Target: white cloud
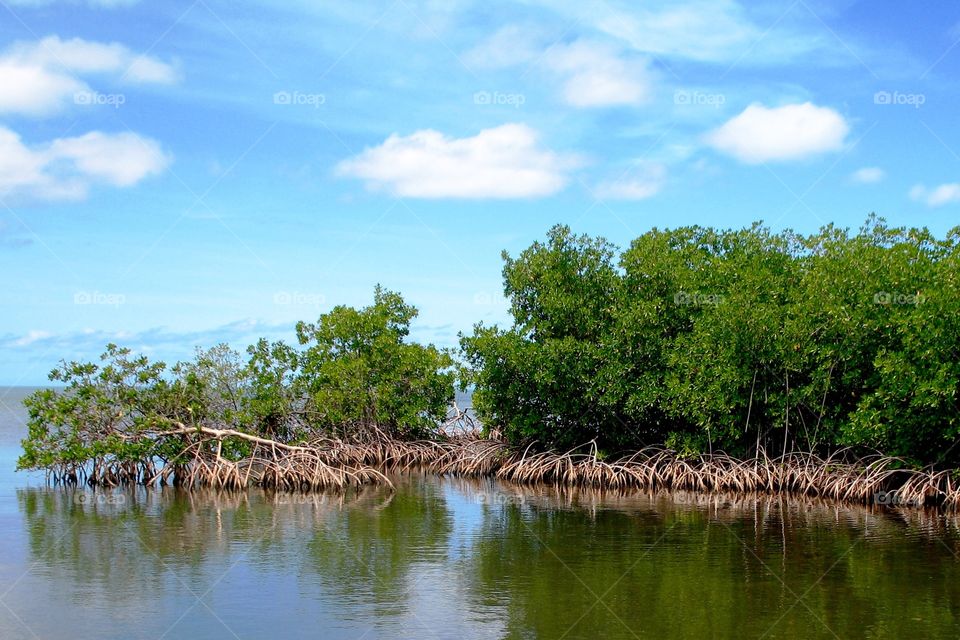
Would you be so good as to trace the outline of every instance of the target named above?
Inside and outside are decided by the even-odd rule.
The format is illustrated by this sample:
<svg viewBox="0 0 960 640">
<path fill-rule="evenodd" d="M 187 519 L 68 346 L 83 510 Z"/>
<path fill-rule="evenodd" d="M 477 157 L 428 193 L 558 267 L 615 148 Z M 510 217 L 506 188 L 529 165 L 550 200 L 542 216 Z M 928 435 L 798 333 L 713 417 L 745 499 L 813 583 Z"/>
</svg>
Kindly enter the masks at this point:
<svg viewBox="0 0 960 640">
<path fill-rule="evenodd" d="M 27 334 L 11 340 L 6 344 L 9 346 L 21 347 L 28 346 L 38 341 L 44 340 L 53 336 L 50 332 L 39 330 L 30 330 Z"/>
<path fill-rule="evenodd" d="M 129 132 L 117 134 L 107 134 L 96 131 L 78 137 L 57 139 L 50 146 L 49 153 L 54 159 L 72 161 L 80 173 L 89 177 L 103 181 L 111 185 L 121 187 L 131 186 L 146 176 L 160 172 L 167 166 L 169 160 L 160 147 L 158 143 Z"/>
<path fill-rule="evenodd" d="M 117 43 L 100 43 L 76 38 L 69 40 L 62 40 L 57 36 L 49 36 L 36 42 L 17 42 L 8 49 L 7 55 L 17 60 L 46 67 L 57 67 L 64 70 L 82 73 L 102 73 L 117 70 L 130 55 L 125 47 Z"/>
<path fill-rule="evenodd" d="M 851 180 L 857 183 L 864 184 L 871 184 L 880 182 L 885 178 L 886 174 L 883 169 L 876 167 L 866 167 L 859 169 L 851 174 Z"/>
<path fill-rule="evenodd" d="M 917 185 L 912 188 L 910 192 L 910 197 L 915 200 L 922 202 L 931 207 L 937 207 L 960 202 L 960 183 L 946 183 L 929 190 L 925 185 Z"/>
<path fill-rule="evenodd" d="M 131 58 L 122 79 L 138 83 L 173 84 L 179 79 L 178 71 L 171 65 L 149 56 L 138 55 Z"/>
<path fill-rule="evenodd" d="M 717 129 L 707 134 L 705 141 L 718 150 L 746 163 L 757 163 L 800 159 L 827 152 L 840 150 L 849 131 L 849 126 L 843 117 L 832 109 L 807 102 L 770 108 L 756 102 Z"/>
<path fill-rule="evenodd" d="M 50 36 L 38 41 L 14 43 L 0 55 L 0 113 L 12 113 L 41 116 L 56 112 L 80 93 L 90 91 L 90 87 L 77 76 L 108 75 L 119 81 L 138 83 L 171 84 L 179 78 L 174 67 L 153 57 L 135 54 L 120 43 L 100 43 L 80 39 L 62 40 L 56 36 Z"/>
<path fill-rule="evenodd" d="M 649 198 L 660 192 L 666 180 L 666 167 L 661 164 L 647 164 L 631 171 L 615 180 L 602 182 L 595 188 L 595 195 L 602 199 L 633 200 L 641 200 Z"/>
<path fill-rule="evenodd" d="M 544 56 L 545 64 L 551 69 L 565 76 L 563 94 L 565 101 L 574 107 L 597 107 L 640 104 L 649 101 L 651 90 L 651 74 L 645 61 L 628 61 L 619 56 L 615 50 L 605 45 L 584 41 L 578 41 L 568 45 L 558 45 L 548 50 Z"/>
<path fill-rule="evenodd" d="M 523 198 L 551 195 L 563 189 L 567 182 L 566 172 L 580 164 L 575 156 L 556 153 L 540 147 L 536 131 L 524 124 L 507 124 L 494 128 L 482 130 L 474 137 L 452 138 L 433 130 L 420 130 L 408 136 L 391 135 L 385 142 L 339 164 L 336 171 L 339 175 L 363 179 L 370 189 L 388 189 L 400 196 L 422 198 Z"/>
<path fill-rule="evenodd" d="M 130 186 L 149 176 L 161 173 L 172 161 L 156 141 L 129 132 L 110 134 L 96 131 L 77 137 L 56 139 L 48 143 L 31 147 L 25 144 L 15 132 L 0 126 L 0 197 L 15 196 L 38 200 L 79 199 L 85 197 L 91 187 L 99 183 L 119 187 Z"/>
<path fill-rule="evenodd" d="M 0 113 L 15 113 L 35 115 L 44 115 L 58 110 L 72 96 L 82 91 L 88 90 L 86 85 L 67 74 L 48 70 L 41 66 L 13 62 L 0 58 L 0 85 L 3 89 L 0 93 Z"/>
<path fill-rule="evenodd" d="M 174 66 L 149 56 L 136 54 L 120 43 L 102 43 L 75 38 L 68 40 L 62 40 L 57 36 L 49 36 L 35 42 L 18 42 L 9 47 L 4 57 L 14 61 L 81 73 L 119 73 L 122 79 L 135 82 L 170 84 L 179 78 Z"/>
</svg>

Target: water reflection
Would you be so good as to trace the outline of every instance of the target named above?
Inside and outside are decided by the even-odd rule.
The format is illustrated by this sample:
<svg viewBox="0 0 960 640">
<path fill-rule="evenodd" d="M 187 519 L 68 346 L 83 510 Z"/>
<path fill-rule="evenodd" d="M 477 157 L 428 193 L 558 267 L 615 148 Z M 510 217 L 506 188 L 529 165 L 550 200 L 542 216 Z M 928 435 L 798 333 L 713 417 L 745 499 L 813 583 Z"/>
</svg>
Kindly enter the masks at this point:
<svg viewBox="0 0 960 640">
<path fill-rule="evenodd" d="M 957 637 L 960 586 L 957 582 L 957 522 L 932 513 L 888 512 L 812 501 L 696 495 L 609 496 L 591 492 L 554 494 L 548 491 L 506 499 L 484 519 L 484 530 L 476 542 L 474 593 L 479 601 L 507 605 L 511 637 L 848 637 Z"/>
<path fill-rule="evenodd" d="M 31 637 L 24 625 L 41 637 L 243 637 L 315 637 L 704 638 L 957 637 L 960 633 L 959 535 L 957 519 L 930 512 L 882 510 L 805 500 L 688 494 L 609 494 L 507 486 L 487 481 L 411 476 L 397 479 L 396 493 L 374 488 L 344 495 L 143 491 L 97 492 L 26 488 L 17 492 L 27 550 L 23 575 L 4 600 L 22 621 L 0 615 L 0 637 Z"/>
</svg>

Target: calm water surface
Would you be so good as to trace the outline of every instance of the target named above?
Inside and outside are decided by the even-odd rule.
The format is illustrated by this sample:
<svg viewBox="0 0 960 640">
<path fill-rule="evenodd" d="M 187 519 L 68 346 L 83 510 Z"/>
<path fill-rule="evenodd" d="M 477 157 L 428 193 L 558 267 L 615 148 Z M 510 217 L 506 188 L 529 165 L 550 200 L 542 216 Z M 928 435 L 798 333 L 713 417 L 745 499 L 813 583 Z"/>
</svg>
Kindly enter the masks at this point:
<svg viewBox="0 0 960 640">
<path fill-rule="evenodd" d="M 956 521 L 932 514 L 862 509 L 803 501 L 709 498 L 687 494 L 610 496 L 582 493 L 562 496 L 549 489 L 531 491 L 492 483 L 413 476 L 397 479 L 397 492 L 370 489 L 350 496 L 313 496 L 132 490 L 102 493 L 45 488 L 41 478 L 12 472 L 25 426 L 18 404 L 24 391 L 0 388 L 0 603 L 0 638 L 462 638 L 960 638 L 960 542 Z"/>
</svg>

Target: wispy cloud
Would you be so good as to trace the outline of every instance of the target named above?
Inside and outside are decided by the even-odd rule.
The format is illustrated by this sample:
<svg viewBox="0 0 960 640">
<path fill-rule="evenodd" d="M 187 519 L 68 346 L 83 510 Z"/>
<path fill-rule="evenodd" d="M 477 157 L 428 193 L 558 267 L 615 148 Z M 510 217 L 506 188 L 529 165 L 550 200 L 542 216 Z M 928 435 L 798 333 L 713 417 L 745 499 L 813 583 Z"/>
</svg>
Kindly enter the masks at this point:
<svg viewBox="0 0 960 640">
<path fill-rule="evenodd" d="M 849 178 L 854 182 L 860 184 L 872 184 L 880 182 L 886 177 L 886 172 L 882 169 L 878 167 L 864 167 L 853 172 Z"/>
<path fill-rule="evenodd" d="M 585 41 L 578 41 L 571 44 L 551 48 L 544 56 L 544 62 L 552 70 L 563 75 L 563 98 L 566 103 L 576 107 L 603 107 L 623 105 L 639 105 L 650 101 L 652 90 L 652 74 L 645 59 L 629 60 L 622 58 L 611 46 Z"/>
<path fill-rule="evenodd" d="M 498 29 L 481 40 L 463 55 L 464 59 L 471 67 L 486 69 L 506 68 L 534 63 L 543 55 L 549 44 L 549 33 L 542 28 L 528 25 L 508 24 Z"/>
<path fill-rule="evenodd" d="M 930 207 L 939 207 L 949 204 L 960 203 L 960 183 L 946 183 L 933 188 L 929 188 L 921 184 L 915 185 L 911 190 L 909 195 L 913 200 L 921 202 Z"/>
<path fill-rule="evenodd" d="M 30 7 L 43 7 L 55 4 L 85 4 L 92 7 L 109 8 L 117 8 L 131 6 L 138 3 L 140 0 L 6 0 L 8 4 L 15 6 Z"/>
<path fill-rule="evenodd" d="M 562 101 L 571 106 L 581 108 L 639 105 L 650 101 L 654 83 L 654 73 L 650 68 L 648 58 L 634 54 L 626 55 L 615 46 L 607 42 L 585 39 L 565 43 L 551 42 L 546 33 L 537 28 L 508 24 L 491 35 L 465 54 L 465 58 L 480 68 L 500 68 L 519 67 L 531 71 L 536 70 L 539 76 L 557 80 Z"/>
<path fill-rule="evenodd" d="M 787 62 L 807 52 L 835 47 L 837 43 L 823 29 L 809 30 L 791 29 L 784 18 L 790 13 L 791 6 L 785 6 L 779 20 L 776 15 L 767 23 L 761 24 L 752 19 L 742 4 L 733 0 L 656 0 L 642 3 L 614 0 L 599 3 L 585 3 L 574 0 L 542 1 L 542 5 L 617 39 L 635 51 L 670 59 L 707 63 L 766 65 Z M 799 12 L 803 12 L 802 7 L 794 7 Z"/>
<path fill-rule="evenodd" d="M 27 334 L 11 339 L 6 346 L 15 347 L 26 347 L 43 340 L 50 338 L 53 334 L 47 331 L 35 330 L 31 330 Z"/>
<path fill-rule="evenodd" d="M 195 347 L 208 348 L 220 343 L 228 343 L 241 350 L 260 337 L 274 339 L 293 336 L 293 324 L 273 324 L 247 319 L 207 329 L 191 331 L 177 331 L 161 327 L 138 331 L 113 331 L 89 329 L 69 332 L 55 332 L 43 329 L 33 329 L 24 334 L 8 334 L 0 337 L 0 350 L 40 349 L 59 354 L 83 354 L 82 357 L 93 358 L 100 354 L 108 343 L 113 343 L 146 353 L 160 352 L 175 354 L 179 356 L 190 354 Z"/>
<path fill-rule="evenodd" d="M 631 170 L 616 179 L 602 182 L 594 189 L 594 194 L 601 199 L 628 200 L 641 200 L 649 198 L 659 193 L 665 184 L 667 172 L 665 165 L 657 163 L 643 163 L 638 167 Z"/>
</svg>

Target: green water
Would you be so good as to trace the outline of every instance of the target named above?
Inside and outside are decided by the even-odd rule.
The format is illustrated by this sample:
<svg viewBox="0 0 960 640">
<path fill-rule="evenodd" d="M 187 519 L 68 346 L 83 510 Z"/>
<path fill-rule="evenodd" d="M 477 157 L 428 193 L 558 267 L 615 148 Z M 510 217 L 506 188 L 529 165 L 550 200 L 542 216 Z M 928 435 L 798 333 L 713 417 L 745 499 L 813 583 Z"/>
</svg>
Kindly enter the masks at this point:
<svg viewBox="0 0 960 640">
<path fill-rule="evenodd" d="M 549 488 L 530 490 L 492 483 L 419 476 L 398 477 L 396 492 L 373 488 L 347 497 L 135 490 L 100 493 L 45 488 L 39 478 L 10 473 L 17 446 L 9 436 L 0 442 L 0 638 L 603 638 L 960 638 L 960 537 L 956 520 L 931 513 L 840 506 L 807 501 L 666 494 L 600 495 L 592 493 L 560 494 Z"/>
</svg>

